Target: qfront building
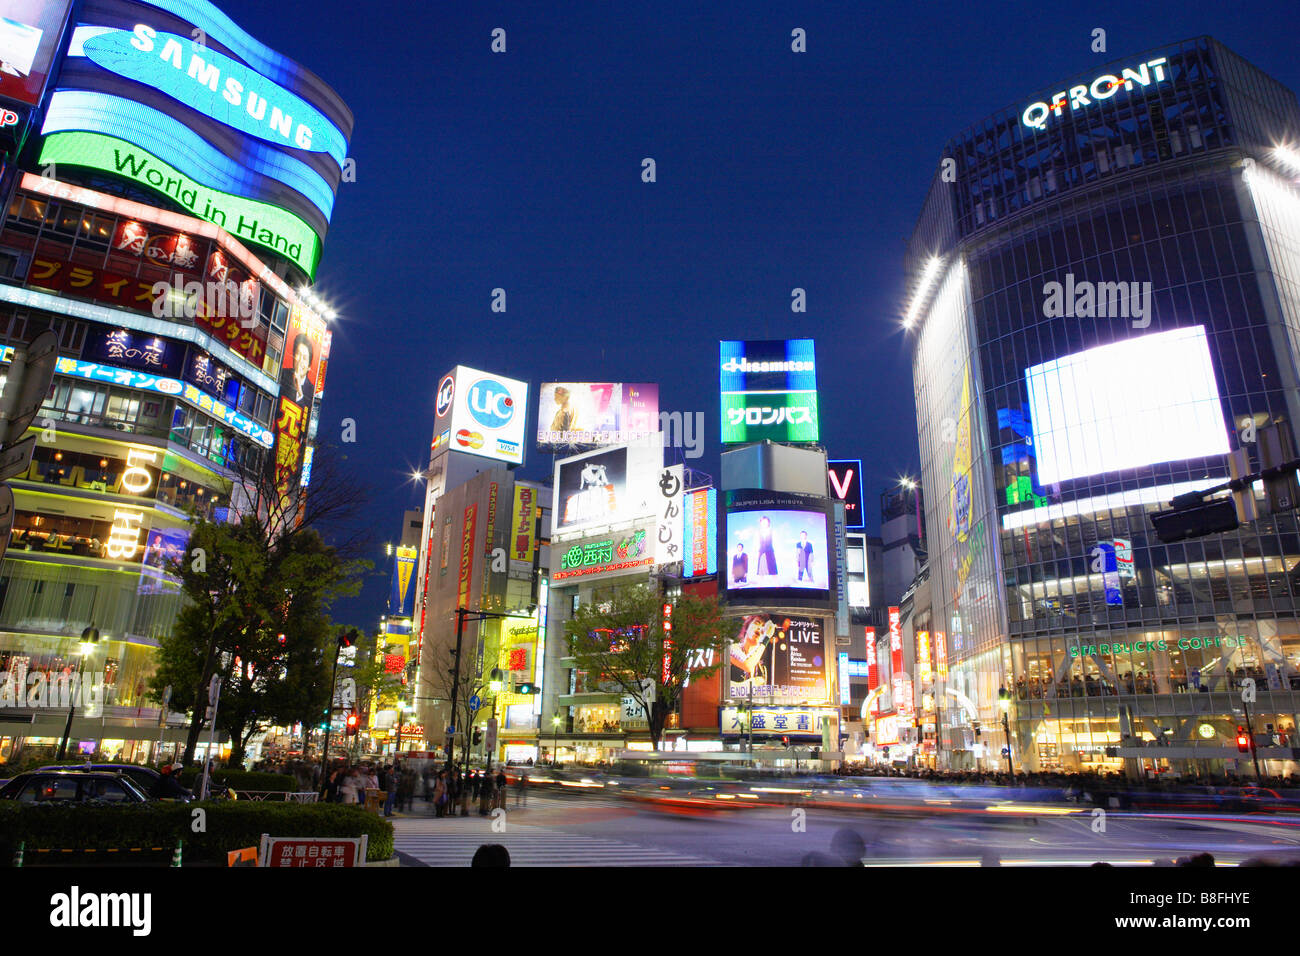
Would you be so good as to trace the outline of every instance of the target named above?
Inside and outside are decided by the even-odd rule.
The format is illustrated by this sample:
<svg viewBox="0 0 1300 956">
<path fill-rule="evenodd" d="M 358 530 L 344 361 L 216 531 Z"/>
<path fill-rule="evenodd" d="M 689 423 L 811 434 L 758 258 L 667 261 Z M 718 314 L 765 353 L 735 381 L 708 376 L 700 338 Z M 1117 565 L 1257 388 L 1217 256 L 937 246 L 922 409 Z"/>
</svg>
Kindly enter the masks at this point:
<svg viewBox="0 0 1300 956">
<path fill-rule="evenodd" d="M 140 761 L 184 738 L 184 728 L 160 728 L 159 702 L 146 690 L 159 640 L 172 628 L 183 599 L 167 561 L 185 554 L 191 517 L 233 521 L 255 501 L 244 491 L 273 475 L 275 497 L 308 486 L 331 337 L 328 310 L 310 293 L 344 167 L 353 116 L 341 99 L 315 75 L 254 39 L 206 0 L 177 5 L 125 0 L 45 0 L 11 13 L 41 37 L 26 86 L 0 77 L 0 99 L 17 120 L 12 139 L 0 137 L 0 376 L 6 376 L 15 350 L 48 328 L 58 335 L 58 356 L 48 396 L 32 427 L 38 437 L 29 467 L 5 474 L 15 495 L 12 534 L 0 574 L 0 761 L 53 754 L 63 735 L 70 700 L 34 692 L 80 673 L 90 690 L 76 697 L 69 752 Z"/>
<path fill-rule="evenodd" d="M 947 651 L 947 677 L 936 685 L 941 764 L 1007 768 L 1006 745 L 1015 769 L 1252 773 L 1250 756 L 1237 750 L 1237 728 L 1249 722 L 1266 773 L 1295 771 L 1300 683 L 1300 535 L 1294 510 L 1271 514 L 1257 483 L 1259 518 L 1230 531 L 1165 545 L 1155 534 L 1150 516 L 1177 496 L 1227 481 L 1230 452 L 1243 448 L 1254 471 L 1260 467 L 1260 437 L 1273 425 L 1293 435 L 1300 410 L 1300 192 L 1296 183 L 1300 117 L 1295 95 L 1213 39 L 1202 37 L 1122 59 L 1031 95 L 949 140 L 906 255 L 911 290 L 905 321 L 914 341 L 913 369 L 932 592 L 931 645 Z"/>
</svg>

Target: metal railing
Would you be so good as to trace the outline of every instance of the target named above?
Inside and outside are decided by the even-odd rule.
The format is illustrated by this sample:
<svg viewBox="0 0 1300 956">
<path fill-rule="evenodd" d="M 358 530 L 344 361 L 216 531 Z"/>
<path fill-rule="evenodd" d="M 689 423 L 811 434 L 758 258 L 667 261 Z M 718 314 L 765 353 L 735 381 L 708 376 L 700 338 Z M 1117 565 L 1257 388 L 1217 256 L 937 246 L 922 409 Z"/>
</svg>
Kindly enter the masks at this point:
<svg viewBox="0 0 1300 956">
<path fill-rule="evenodd" d="M 303 804 L 317 802 L 320 795 L 315 791 L 266 791 L 233 789 L 238 799 L 245 799 L 257 802 L 263 802 L 270 798 L 274 801 L 291 802 Z"/>
</svg>

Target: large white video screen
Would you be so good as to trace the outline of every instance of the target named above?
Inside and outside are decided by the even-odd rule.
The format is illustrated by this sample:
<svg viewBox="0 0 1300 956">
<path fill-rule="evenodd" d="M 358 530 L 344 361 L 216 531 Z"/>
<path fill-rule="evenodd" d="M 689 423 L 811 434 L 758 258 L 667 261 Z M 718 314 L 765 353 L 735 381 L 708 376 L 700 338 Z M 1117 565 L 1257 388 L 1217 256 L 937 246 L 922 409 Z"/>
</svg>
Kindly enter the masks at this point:
<svg viewBox="0 0 1300 956">
<path fill-rule="evenodd" d="M 1205 330 L 1201 325 L 1136 337 L 1062 357 L 1026 370 L 1039 484 L 1046 485 L 1153 464 L 1227 454 L 1229 445 Z"/>
</svg>

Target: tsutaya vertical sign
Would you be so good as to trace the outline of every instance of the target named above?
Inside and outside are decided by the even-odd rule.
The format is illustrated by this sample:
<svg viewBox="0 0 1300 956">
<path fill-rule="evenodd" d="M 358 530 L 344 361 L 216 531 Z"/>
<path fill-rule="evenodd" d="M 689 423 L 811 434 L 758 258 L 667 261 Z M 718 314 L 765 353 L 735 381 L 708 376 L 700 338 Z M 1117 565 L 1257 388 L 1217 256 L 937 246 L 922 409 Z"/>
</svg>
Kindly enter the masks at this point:
<svg viewBox="0 0 1300 956">
<path fill-rule="evenodd" d="M 1035 102 L 1026 107 L 1022 114 L 1022 124 L 1036 130 L 1044 130 L 1052 116 L 1060 118 L 1068 105 L 1071 112 L 1085 108 L 1097 101 L 1106 100 L 1113 96 L 1122 88 L 1131 93 L 1137 84 L 1144 88 L 1155 82 L 1163 82 L 1166 78 L 1164 67 L 1168 58 L 1161 57 L 1141 64 L 1135 69 L 1123 68 L 1120 76 L 1105 73 L 1097 77 L 1089 84 L 1080 84 L 1053 95 L 1051 102 Z"/>
<path fill-rule="evenodd" d="M 106 548 L 108 558 L 119 560 L 133 560 L 140 548 L 140 536 L 143 529 L 144 512 L 125 508 L 115 508 L 112 526 Z M 127 454 L 127 467 L 122 474 L 121 489 L 126 493 L 139 496 L 154 491 L 155 481 L 154 472 L 143 466 L 147 464 L 156 467 L 157 452 L 130 447 Z"/>
</svg>

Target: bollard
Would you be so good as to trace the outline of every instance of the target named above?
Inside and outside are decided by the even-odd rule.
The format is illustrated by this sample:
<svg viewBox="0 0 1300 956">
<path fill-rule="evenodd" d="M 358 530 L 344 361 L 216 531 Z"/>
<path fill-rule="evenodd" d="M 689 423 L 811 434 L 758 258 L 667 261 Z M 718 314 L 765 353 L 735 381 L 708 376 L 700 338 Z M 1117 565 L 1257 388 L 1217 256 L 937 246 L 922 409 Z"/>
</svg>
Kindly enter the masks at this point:
<svg viewBox="0 0 1300 956">
<path fill-rule="evenodd" d="M 17 846 L 13 858 L 12 865 L 16 868 L 20 868 L 23 866 L 24 858 L 25 842 L 20 841 Z"/>
<path fill-rule="evenodd" d="M 182 866 L 182 849 L 183 841 L 178 839 L 172 858 L 171 867 L 178 868 Z"/>
</svg>

